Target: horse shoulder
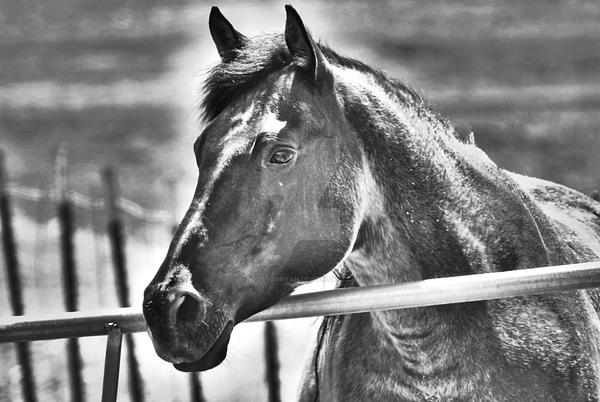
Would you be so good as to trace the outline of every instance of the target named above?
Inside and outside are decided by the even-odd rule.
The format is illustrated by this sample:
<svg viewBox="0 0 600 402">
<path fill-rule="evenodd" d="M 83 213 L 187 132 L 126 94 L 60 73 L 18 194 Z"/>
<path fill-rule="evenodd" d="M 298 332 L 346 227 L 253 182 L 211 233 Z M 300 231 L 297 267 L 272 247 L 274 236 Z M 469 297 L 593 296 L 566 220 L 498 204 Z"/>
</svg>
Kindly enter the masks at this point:
<svg viewBox="0 0 600 402">
<path fill-rule="evenodd" d="M 534 201 L 553 223 L 559 236 L 575 255 L 577 262 L 586 262 L 600 259 L 600 202 L 577 191 L 562 185 L 541 179 L 529 177 L 509 172 L 510 176 L 519 184 L 522 189 L 532 197 Z M 595 311 L 600 313 L 600 290 L 592 289 L 586 292 Z"/>
<path fill-rule="evenodd" d="M 535 362 L 544 366 L 548 363 L 559 374 L 576 373 L 583 383 L 583 393 L 588 396 L 596 394 L 600 373 L 598 363 L 600 359 L 600 292 L 595 289 L 502 300 L 489 303 L 490 314 L 509 360 L 516 361 L 524 361 L 531 365 Z M 564 261 L 561 263 L 594 261 L 600 259 L 600 203 L 570 188 L 548 181 L 512 173 L 508 173 L 549 219 L 557 236 L 573 257 L 573 261 Z"/>
</svg>

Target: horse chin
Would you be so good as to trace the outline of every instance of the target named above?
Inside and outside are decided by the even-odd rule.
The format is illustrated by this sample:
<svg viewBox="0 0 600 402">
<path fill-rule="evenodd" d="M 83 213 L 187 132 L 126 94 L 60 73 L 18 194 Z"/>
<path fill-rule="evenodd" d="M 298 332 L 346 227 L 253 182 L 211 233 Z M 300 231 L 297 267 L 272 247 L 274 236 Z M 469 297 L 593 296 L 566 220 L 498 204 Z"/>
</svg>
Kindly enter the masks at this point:
<svg viewBox="0 0 600 402">
<path fill-rule="evenodd" d="M 234 323 L 230 321 L 226 325 L 221 334 L 209 350 L 198 360 L 194 362 L 188 362 L 176 363 L 172 365 L 178 370 L 185 372 L 196 372 L 209 370 L 219 365 L 225 358 L 227 354 L 227 349 Z"/>
</svg>

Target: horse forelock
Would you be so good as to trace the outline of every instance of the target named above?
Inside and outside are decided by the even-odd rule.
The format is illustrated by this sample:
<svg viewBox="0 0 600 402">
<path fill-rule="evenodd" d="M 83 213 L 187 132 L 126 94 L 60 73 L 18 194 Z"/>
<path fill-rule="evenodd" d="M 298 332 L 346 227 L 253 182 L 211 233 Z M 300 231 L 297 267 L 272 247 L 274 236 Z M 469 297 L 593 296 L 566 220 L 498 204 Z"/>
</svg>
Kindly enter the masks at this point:
<svg viewBox="0 0 600 402">
<path fill-rule="evenodd" d="M 242 48 L 236 51 L 235 57 L 221 63 L 211 69 L 203 85 L 202 118 L 209 121 L 218 115 L 235 100 L 244 94 L 249 92 L 262 82 L 272 73 L 282 69 L 291 63 L 291 56 L 285 47 L 285 42 L 282 35 L 269 34 L 251 38 L 246 42 Z"/>
</svg>

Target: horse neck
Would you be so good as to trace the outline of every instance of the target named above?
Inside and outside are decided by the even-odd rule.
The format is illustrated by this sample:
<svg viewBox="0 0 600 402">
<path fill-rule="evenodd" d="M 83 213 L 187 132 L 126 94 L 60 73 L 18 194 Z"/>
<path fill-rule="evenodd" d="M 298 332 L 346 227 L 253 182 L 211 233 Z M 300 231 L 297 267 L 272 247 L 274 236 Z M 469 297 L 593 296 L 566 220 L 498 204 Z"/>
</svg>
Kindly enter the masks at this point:
<svg viewBox="0 0 600 402">
<path fill-rule="evenodd" d="M 364 149 L 362 188 L 364 196 L 362 224 L 353 251 L 345 261 L 360 286 L 386 284 L 440 277 L 547 265 L 557 258 L 554 251 L 558 242 L 547 219 L 525 193 L 480 150 L 472 144 L 461 143 L 454 135 L 451 127 L 431 113 L 414 105 L 404 105 L 382 89 L 368 90 L 366 85 L 377 85 L 371 81 L 358 86 L 354 83 L 340 86 L 346 115 L 356 131 Z M 390 335 L 396 349 L 414 357 L 415 348 L 422 353 L 421 369 L 454 364 L 452 356 L 459 360 L 466 346 L 483 345 L 486 310 L 483 302 L 442 307 L 438 306 L 376 313 L 377 321 L 385 334 Z M 443 346 L 447 359 L 440 359 L 435 349 Z M 432 337 L 439 341 L 431 342 Z"/>
</svg>

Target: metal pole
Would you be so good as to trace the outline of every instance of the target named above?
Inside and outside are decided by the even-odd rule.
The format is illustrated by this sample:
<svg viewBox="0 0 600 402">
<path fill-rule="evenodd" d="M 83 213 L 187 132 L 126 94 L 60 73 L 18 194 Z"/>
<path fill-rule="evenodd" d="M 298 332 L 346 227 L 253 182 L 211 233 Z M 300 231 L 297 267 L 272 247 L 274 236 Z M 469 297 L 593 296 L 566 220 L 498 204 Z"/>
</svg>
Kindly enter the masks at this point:
<svg viewBox="0 0 600 402">
<path fill-rule="evenodd" d="M 78 282 L 75 259 L 74 238 L 75 232 L 74 217 L 72 205 L 68 197 L 68 178 L 66 148 L 62 145 L 57 152 L 55 166 L 56 186 L 59 194 L 58 201 L 58 215 L 60 226 L 60 232 L 61 254 L 63 266 L 63 282 L 65 293 L 65 302 L 66 311 L 77 311 L 78 299 L 78 294 L 77 290 Z"/>
<path fill-rule="evenodd" d="M 68 197 L 67 151 L 65 146 L 61 145 L 58 150 L 55 162 L 55 168 L 56 186 L 59 194 L 58 203 L 58 217 L 60 229 L 60 237 L 64 294 L 66 311 L 71 312 L 78 310 L 78 282 L 75 259 L 74 238 L 75 232 L 74 217 L 72 205 Z M 69 375 L 71 391 L 71 400 L 75 402 L 85 401 L 84 385 L 82 377 L 82 362 L 78 338 L 69 338 L 67 342 L 67 354 L 69 369 Z"/>
<path fill-rule="evenodd" d="M 190 383 L 191 398 L 191 402 L 204 402 L 205 400 L 203 392 L 202 383 L 200 377 L 200 373 L 196 372 L 189 373 Z"/>
<path fill-rule="evenodd" d="M 347 314 L 478 301 L 600 287 L 600 261 L 509 271 L 441 278 L 391 285 L 337 289 L 290 296 L 271 307 L 248 318 L 245 322 L 300 318 L 327 315 Z M 58 339 L 76 336 L 105 335 L 104 322 L 117 322 L 124 333 L 143 332 L 146 328 L 144 319 L 139 308 L 122 308 L 97 312 L 88 312 L 66 313 L 34 317 L 6 317 L 0 320 L 0 343 L 30 340 Z"/>
<path fill-rule="evenodd" d="M 265 348 L 266 378 L 267 386 L 268 388 L 269 402 L 280 402 L 280 385 L 279 372 L 278 345 L 276 327 L 272 321 L 267 321 L 265 324 Z"/>
<path fill-rule="evenodd" d="M 118 205 L 119 193 L 119 188 L 117 178 L 113 169 L 106 167 L 103 171 L 103 181 L 105 189 L 106 198 L 106 202 L 108 209 L 108 229 L 112 252 L 116 285 L 119 303 L 121 307 L 130 307 L 128 278 L 126 266 L 125 241 L 123 226 Z M 135 354 L 135 343 L 131 333 L 125 336 L 126 345 L 128 350 L 127 356 L 130 382 L 129 382 L 131 398 L 134 402 L 143 402 L 144 398 L 143 384 Z"/>
<path fill-rule="evenodd" d="M 119 326 L 123 333 L 143 332 L 146 328 L 143 316 L 138 308 L 118 308 L 89 312 L 83 312 L 61 313 L 49 315 L 13 317 L 5 317 L 0 320 L 0 343 L 13 342 L 23 340 L 27 341 L 61 339 L 73 337 L 100 336 L 106 335 L 106 322 L 112 322 Z"/>
<path fill-rule="evenodd" d="M 101 402 L 114 402 L 117 400 L 118 382 L 119 378 L 122 338 L 122 332 L 119 326 L 113 323 L 106 324 L 107 338 L 106 356 L 105 359 L 103 385 Z"/>
<path fill-rule="evenodd" d="M 120 214 L 120 210 L 118 206 L 119 190 L 116 174 L 112 168 L 107 167 L 103 171 L 103 182 L 105 190 L 105 197 L 108 210 L 108 232 L 110 240 L 114 270 L 115 270 L 115 284 L 117 291 L 119 306 L 126 307 L 130 306 L 128 281 L 126 265 L 125 244 L 125 239 L 123 233 L 123 225 Z"/>
<path fill-rule="evenodd" d="M 24 313 L 24 306 L 22 298 L 22 290 L 17 249 L 12 222 L 12 213 L 9 196 L 6 190 L 8 180 L 5 165 L 5 153 L 3 149 L 0 149 L 0 222 L 2 229 L 2 238 L 9 288 L 10 301 L 13 315 L 21 317 Z M 23 399 L 27 402 L 33 402 L 37 401 L 36 394 L 34 376 L 31 360 L 31 355 L 28 343 L 22 342 L 16 343 L 17 359 L 21 368 L 22 376 L 22 387 Z"/>
<path fill-rule="evenodd" d="M 283 300 L 270 308 L 260 312 L 245 321 L 259 321 L 310 317 L 314 316 L 348 314 L 469 302 L 539 294 L 587 288 L 600 287 L 600 260 L 592 262 L 479 274 L 432 279 L 398 284 L 366 287 L 347 288 L 295 295 Z"/>
</svg>

